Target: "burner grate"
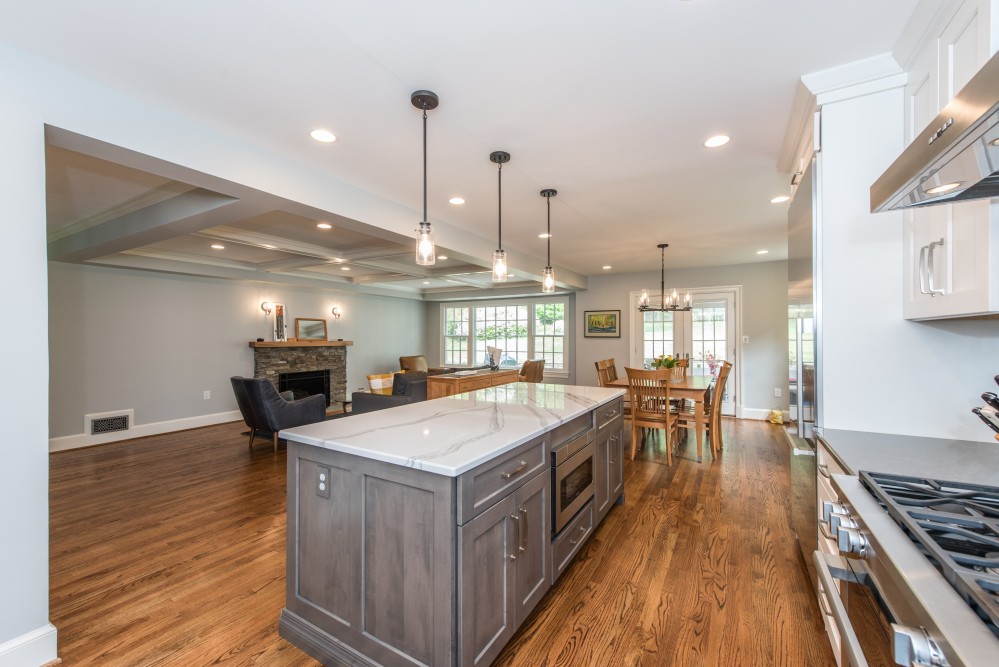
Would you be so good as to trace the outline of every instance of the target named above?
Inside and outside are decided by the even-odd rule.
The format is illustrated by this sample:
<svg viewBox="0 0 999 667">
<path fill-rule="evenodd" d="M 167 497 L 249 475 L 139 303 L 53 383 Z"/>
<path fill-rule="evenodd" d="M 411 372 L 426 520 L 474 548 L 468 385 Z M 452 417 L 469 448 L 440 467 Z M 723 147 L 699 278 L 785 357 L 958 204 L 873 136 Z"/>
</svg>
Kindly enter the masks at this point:
<svg viewBox="0 0 999 667">
<path fill-rule="evenodd" d="M 861 481 L 881 503 L 889 514 L 917 544 L 935 566 L 999 638 L 999 488 L 878 473 L 860 472 Z"/>
</svg>

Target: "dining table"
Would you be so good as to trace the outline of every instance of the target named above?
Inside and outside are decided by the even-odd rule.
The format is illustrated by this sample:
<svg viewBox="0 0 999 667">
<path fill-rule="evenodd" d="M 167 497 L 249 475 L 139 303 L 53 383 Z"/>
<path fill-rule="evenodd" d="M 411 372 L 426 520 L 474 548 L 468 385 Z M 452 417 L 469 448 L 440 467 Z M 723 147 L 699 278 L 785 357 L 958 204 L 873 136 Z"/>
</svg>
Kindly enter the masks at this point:
<svg viewBox="0 0 999 667">
<path fill-rule="evenodd" d="M 671 398 L 689 399 L 694 402 L 695 427 L 697 446 L 697 461 L 702 462 L 704 431 L 704 420 L 705 408 L 709 399 L 711 388 L 715 380 L 714 376 L 689 374 L 681 378 L 674 378 L 669 381 L 669 394 Z M 627 376 L 610 381 L 607 386 L 628 388 L 628 381 Z M 716 445 L 720 447 L 720 440 L 718 429 L 714 428 L 709 436 L 716 439 Z"/>
</svg>

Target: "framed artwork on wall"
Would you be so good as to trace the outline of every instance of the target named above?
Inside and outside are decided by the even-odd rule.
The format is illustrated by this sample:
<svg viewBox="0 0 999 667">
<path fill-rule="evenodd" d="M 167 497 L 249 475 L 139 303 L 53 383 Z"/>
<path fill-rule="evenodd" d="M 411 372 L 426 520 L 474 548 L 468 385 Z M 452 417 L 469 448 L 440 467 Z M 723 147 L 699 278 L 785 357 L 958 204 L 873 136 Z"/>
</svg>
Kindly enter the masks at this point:
<svg viewBox="0 0 999 667">
<path fill-rule="evenodd" d="M 584 337 L 607 337 L 620 338 L 620 310 L 604 310 L 600 311 L 584 311 Z"/>
</svg>

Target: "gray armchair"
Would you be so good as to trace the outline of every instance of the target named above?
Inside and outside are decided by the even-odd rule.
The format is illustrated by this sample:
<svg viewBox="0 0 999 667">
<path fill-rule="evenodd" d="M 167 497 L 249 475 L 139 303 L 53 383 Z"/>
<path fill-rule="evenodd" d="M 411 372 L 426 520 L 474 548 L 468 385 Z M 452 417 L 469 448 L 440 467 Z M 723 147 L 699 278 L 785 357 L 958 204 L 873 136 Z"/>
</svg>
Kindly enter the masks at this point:
<svg viewBox="0 0 999 667">
<path fill-rule="evenodd" d="M 324 421 L 327 404 L 325 395 L 312 395 L 296 401 L 288 399 L 278 393 L 271 382 L 265 379 L 234 376 L 231 381 L 238 406 L 245 422 L 250 429 L 249 444 L 251 449 L 258 431 L 271 435 L 275 453 L 278 445 L 278 430 Z"/>
<path fill-rule="evenodd" d="M 392 394 L 382 394 L 362 392 L 354 392 L 351 397 L 352 402 L 351 414 L 358 414 L 375 411 L 419 401 L 427 401 L 427 373 L 422 371 L 412 371 L 404 373 L 399 373 L 394 376 Z"/>
</svg>

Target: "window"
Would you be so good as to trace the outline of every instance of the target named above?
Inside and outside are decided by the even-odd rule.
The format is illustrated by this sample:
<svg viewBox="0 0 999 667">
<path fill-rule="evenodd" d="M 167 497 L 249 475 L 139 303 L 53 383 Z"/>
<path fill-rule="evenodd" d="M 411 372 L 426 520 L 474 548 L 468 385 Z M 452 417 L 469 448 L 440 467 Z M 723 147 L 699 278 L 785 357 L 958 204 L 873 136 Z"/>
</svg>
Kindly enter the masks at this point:
<svg viewBox="0 0 999 667">
<path fill-rule="evenodd" d="M 641 314 L 643 318 L 643 355 L 644 367 L 648 368 L 653 358 L 663 355 L 670 355 L 674 354 L 673 312 L 647 311 Z"/>
<path fill-rule="evenodd" d="M 534 305 L 534 352 L 533 359 L 544 358 L 546 368 L 557 370 L 564 369 L 565 319 L 565 303 L 539 303 Z"/>
<path fill-rule="evenodd" d="M 442 357 L 444 366 L 475 366 L 488 363 L 487 347 L 495 347 L 502 350 L 500 366 L 506 368 L 518 368 L 529 359 L 544 358 L 546 371 L 568 371 L 567 357 L 566 322 L 567 303 L 565 299 L 532 302 L 527 300 L 503 303 L 492 301 L 486 303 L 442 306 Z"/>
<path fill-rule="evenodd" d="M 443 362 L 445 366 L 462 366 L 469 365 L 468 352 L 469 318 L 469 307 L 444 307 L 444 347 Z"/>
</svg>

